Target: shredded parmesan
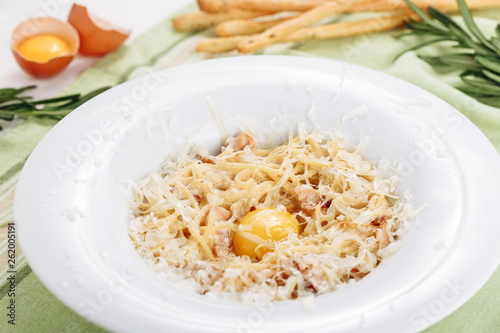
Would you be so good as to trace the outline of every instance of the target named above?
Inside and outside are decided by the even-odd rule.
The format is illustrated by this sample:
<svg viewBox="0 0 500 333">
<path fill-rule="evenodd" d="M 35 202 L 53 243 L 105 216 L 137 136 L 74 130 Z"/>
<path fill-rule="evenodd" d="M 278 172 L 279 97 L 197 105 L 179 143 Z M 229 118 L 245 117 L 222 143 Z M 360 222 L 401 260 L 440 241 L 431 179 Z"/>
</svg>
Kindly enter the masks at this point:
<svg viewBox="0 0 500 333">
<path fill-rule="evenodd" d="M 388 160 L 381 160 L 378 164 L 362 159 L 358 150 L 351 152 L 344 147 L 342 140 L 330 133 L 306 133 L 300 126 L 299 135 L 283 145 L 270 149 L 260 149 L 251 131 L 243 132 L 239 137 L 229 138 L 218 156 L 209 156 L 201 150 L 191 150 L 173 160 L 166 162 L 161 171 L 153 174 L 133 187 L 134 199 L 131 205 L 135 217 L 129 224 L 129 235 L 139 254 L 153 269 L 172 281 L 186 281 L 202 294 L 233 294 L 243 301 L 283 300 L 301 298 L 308 309 L 313 312 L 312 296 L 332 292 L 369 274 L 380 262 L 394 253 L 400 246 L 399 240 L 415 213 L 410 203 L 399 197 L 398 192 L 399 179 Z M 290 232 L 286 238 L 271 244 L 274 250 L 263 255 L 261 260 L 235 254 L 232 247 L 232 236 L 238 229 L 240 219 L 254 209 L 270 209 L 287 210 L 300 222 L 300 233 Z"/>
</svg>

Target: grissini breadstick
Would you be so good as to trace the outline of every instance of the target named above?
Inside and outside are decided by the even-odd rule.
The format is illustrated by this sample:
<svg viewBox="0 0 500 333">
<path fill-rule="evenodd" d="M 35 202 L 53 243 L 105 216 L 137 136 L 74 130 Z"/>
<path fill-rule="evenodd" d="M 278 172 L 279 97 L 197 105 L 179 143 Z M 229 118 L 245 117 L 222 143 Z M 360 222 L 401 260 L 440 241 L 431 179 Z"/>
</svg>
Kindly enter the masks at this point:
<svg viewBox="0 0 500 333">
<path fill-rule="evenodd" d="M 351 22 L 344 22 L 319 26 L 304 28 L 297 32 L 285 37 L 285 42 L 295 42 L 316 39 L 320 40 L 325 39 L 339 38 L 373 33 L 383 31 L 394 29 L 404 25 L 404 21 L 412 18 L 416 20 L 419 19 L 417 15 L 411 12 L 404 12 L 382 17 Z"/>
<path fill-rule="evenodd" d="M 306 11 L 325 3 L 335 1 L 333 0 L 235 0 L 198 0 L 199 5 L 202 10 L 208 12 L 217 12 L 226 11 L 234 9 L 243 9 L 259 11 L 264 11 L 272 13 L 283 11 Z M 371 2 L 356 4 L 348 12 L 395 12 L 409 9 L 404 0 L 378 0 Z M 456 0 L 415 0 L 413 1 L 418 7 L 426 9 L 429 6 L 433 6 L 439 9 L 444 8 L 457 8 Z M 500 1 L 496 0 L 466 0 L 467 6 L 472 10 L 483 8 L 494 7 L 500 6 Z"/>
<path fill-rule="evenodd" d="M 247 11 L 235 9 L 231 11 L 219 13 L 206 13 L 202 12 L 187 14 L 176 17 L 172 19 L 173 26 L 176 30 L 181 31 L 193 31 L 202 30 L 216 25 L 222 22 L 235 19 L 242 18 L 253 18 L 267 15 L 267 13 L 258 12 L 252 11 Z"/>
<path fill-rule="evenodd" d="M 245 35 L 256 34 L 262 32 L 271 27 L 290 19 L 296 16 L 289 16 L 282 18 L 277 19 L 262 21 L 256 21 L 249 19 L 239 19 L 223 22 L 217 25 L 216 29 L 216 33 L 220 36 L 230 36 Z"/>
<path fill-rule="evenodd" d="M 346 22 L 303 28 L 296 31 L 285 37 L 281 42 L 293 42 L 317 39 L 329 39 L 347 37 L 372 33 L 389 30 L 402 26 L 405 20 L 410 18 L 419 19 L 416 15 L 410 12 L 404 12 L 398 14 L 352 22 Z M 228 37 L 213 38 L 204 40 L 199 43 L 196 50 L 200 52 L 212 52 L 210 53 L 224 52 L 236 49 L 239 43 L 247 37 L 245 36 L 234 36 Z"/>
<path fill-rule="evenodd" d="M 349 12 L 396 12 L 410 9 L 404 1 L 405 0 L 381 0 L 372 2 L 359 3 L 350 8 Z M 432 6 L 443 11 L 449 12 L 452 11 L 456 11 L 458 8 L 456 0 L 413 0 L 413 3 L 419 7 L 425 10 L 430 6 Z M 500 7 L 500 0 L 465 0 L 466 3 L 470 10 L 474 10 L 492 7 Z"/>
<path fill-rule="evenodd" d="M 259 11 L 272 12 L 274 13 L 284 11 L 306 11 L 332 0 L 198 0 L 198 4 L 201 10 L 207 12 L 222 12 L 238 8 L 241 9 Z"/>
<path fill-rule="evenodd" d="M 256 36 L 252 36 L 242 41 L 238 46 L 238 50 L 243 53 L 252 53 L 266 46 L 280 41 L 287 35 L 301 28 L 312 24 L 332 15 L 345 12 L 357 3 L 371 2 L 374 0 L 343 0 L 341 1 L 334 1 L 325 3 L 308 11 L 303 13 L 295 18 L 291 19 L 272 27 Z"/>
<path fill-rule="evenodd" d="M 348 22 L 324 25 L 322 26 L 309 27 L 300 29 L 286 36 L 281 42 L 287 42 L 302 41 L 316 39 L 329 39 L 353 36 L 362 34 L 366 34 L 393 29 L 403 25 L 405 20 L 412 18 L 417 20 L 420 19 L 411 12 L 403 12 L 383 17 L 353 22 Z M 202 41 L 198 44 L 197 51 L 204 52 L 224 52 L 236 49 L 239 43 L 249 36 L 234 36 L 232 37 L 227 37 L 207 39 Z M 500 0 L 468 0 L 469 6 L 476 10 L 485 8 L 500 7 Z M 446 12 L 456 12 L 458 8 L 455 2 L 451 3 L 442 1 L 439 5 L 439 9 Z"/>
<path fill-rule="evenodd" d="M 196 51 L 199 52 L 215 53 L 231 51 L 236 49 L 239 43 L 247 37 L 245 36 L 229 36 L 227 37 L 223 37 L 209 38 L 202 40 L 197 44 Z"/>
</svg>

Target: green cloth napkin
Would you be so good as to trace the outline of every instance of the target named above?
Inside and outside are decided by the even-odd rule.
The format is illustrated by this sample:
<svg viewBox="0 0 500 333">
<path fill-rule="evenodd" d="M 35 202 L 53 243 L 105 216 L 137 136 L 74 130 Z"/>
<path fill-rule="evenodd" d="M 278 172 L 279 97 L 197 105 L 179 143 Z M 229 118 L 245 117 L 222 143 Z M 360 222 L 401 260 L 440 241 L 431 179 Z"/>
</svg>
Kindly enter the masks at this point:
<svg viewBox="0 0 500 333">
<path fill-rule="evenodd" d="M 10 284 L 7 280 L 7 265 L 6 240 L 8 223 L 13 221 L 12 205 L 16 181 L 27 158 L 36 145 L 56 122 L 46 119 L 30 119 L 0 139 L 0 237 L 2 244 L 0 264 L 0 305 L 1 311 L 0 332 L 104 332 L 100 328 L 80 317 L 55 298 L 40 282 L 28 266 L 22 252 L 17 248 L 16 268 L 17 272 L 16 301 L 16 326 L 8 325 L 6 316 L 9 299 L 6 295 Z M 409 81 L 437 95 L 462 112 L 481 129 L 500 152 L 500 110 L 480 104 L 450 86 L 456 79 L 456 72 L 444 73 L 436 71 L 416 57 L 414 53 L 408 53 L 393 63 L 394 56 L 416 42 L 415 37 L 397 41 L 393 37 L 395 31 L 342 39 L 290 44 L 271 47 L 260 53 L 330 58 L 374 68 Z M 79 92 L 84 93 L 106 85 L 115 85 L 151 70 L 157 70 L 184 63 L 199 61 L 210 58 L 237 55 L 233 53 L 211 55 L 196 53 L 192 51 L 199 40 L 212 32 L 204 32 L 195 34 L 174 32 L 167 18 L 127 45 L 104 57 L 95 65 L 83 73 L 75 82 L 65 89 L 63 93 Z M 500 332 L 500 268 L 475 296 L 459 309 L 449 316 L 425 331 L 430 333 L 441 332 Z M 496 21 L 482 18 L 477 21 L 481 29 L 493 33 Z M 500 10 L 490 10 L 475 14 L 483 17 L 500 18 Z M 192 4 L 180 12 L 194 12 L 198 9 Z M 425 52 L 438 52 L 439 48 L 433 47 Z"/>
</svg>

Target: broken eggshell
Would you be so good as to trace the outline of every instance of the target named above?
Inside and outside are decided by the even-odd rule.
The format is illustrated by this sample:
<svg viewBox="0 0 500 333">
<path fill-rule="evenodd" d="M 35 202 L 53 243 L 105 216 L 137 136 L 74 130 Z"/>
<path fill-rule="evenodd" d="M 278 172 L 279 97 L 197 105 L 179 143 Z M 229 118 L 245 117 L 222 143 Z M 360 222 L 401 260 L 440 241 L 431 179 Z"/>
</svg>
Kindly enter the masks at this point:
<svg viewBox="0 0 500 333">
<path fill-rule="evenodd" d="M 68 18 L 68 22 L 75 27 L 78 32 L 80 39 L 80 54 L 93 56 L 98 55 L 103 55 L 112 51 L 119 47 L 127 39 L 130 34 L 130 30 L 125 30 L 112 25 L 112 24 L 93 15 L 88 12 L 86 7 L 74 3 Z"/>
</svg>

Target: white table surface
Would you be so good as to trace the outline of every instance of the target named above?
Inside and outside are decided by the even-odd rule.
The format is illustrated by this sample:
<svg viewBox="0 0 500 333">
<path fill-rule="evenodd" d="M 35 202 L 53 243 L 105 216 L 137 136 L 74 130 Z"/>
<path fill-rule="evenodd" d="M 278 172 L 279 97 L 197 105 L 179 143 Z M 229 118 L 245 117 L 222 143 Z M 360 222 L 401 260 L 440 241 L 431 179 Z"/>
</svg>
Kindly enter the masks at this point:
<svg viewBox="0 0 500 333">
<path fill-rule="evenodd" d="M 15 27 L 24 20 L 32 17 L 43 16 L 50 16 L 66 21 L 73 2 L 68 0 L 20 0 L 14 1 L 0 0 L 0 36 L 2 36 L 0 46 L 0 88 L 20 87 L 28 85 L 37 85 L 37 89 L 29 92 L 36 98 L 44 98 L 53 97 L 78 77 L 84 71 L 97 61 L 100 57 L 85 57 L 78 55 L 64 71 L 50 78 L 42 79 L 33 77 L 22 71 L 13 57 L 10 46 L 10 36 Z M 146 30 L 161 20 L 194 0 L 142 0 L 138 1 L 124 0 L 81 0 L 76 3 L 87 7 L 88 11 L 121 27 L 132 30 L 131 36 L 127 39 L 126 43 Z M 13 127 L 17 125 L 19 121 L 12 122 L 1 122 L 4 131 L 0 131 L 0 136 L 5 135 Z"/>
</svg>

